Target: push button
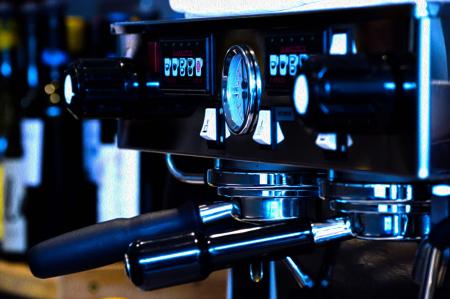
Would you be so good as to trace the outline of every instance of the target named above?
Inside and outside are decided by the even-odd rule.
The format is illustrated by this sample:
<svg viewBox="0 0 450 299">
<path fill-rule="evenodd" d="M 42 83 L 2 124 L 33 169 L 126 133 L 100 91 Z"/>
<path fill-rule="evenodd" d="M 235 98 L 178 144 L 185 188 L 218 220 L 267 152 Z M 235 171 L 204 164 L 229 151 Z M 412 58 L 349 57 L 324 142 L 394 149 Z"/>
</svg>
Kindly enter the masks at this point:
<svg viewBox="0 0 450 299">
<path fill-rule="evenodd" d="M 324 150 L 333 151 L 337 151 L 338 149 L 337 134 L 335 133 L 322 133 L 318 135 L 316 139 L 316 145 Z M 347 148 L 351 147 L 353 145 L 353 141 L 350 135 L 347 135 Z"/>
<path fill-rule="evenodd" d="M 201 130 L 200 135 L 203 139 L 210 141 L 217 141 L 217 116 L 216 109 L 214 108 L 207 108 L 205 111 L 205 115 L 203 125 Z"/>
<path fill-rule="evenodd" d="M 272 125 L 271 110 L 261 110 L 259 113 L 257 126 L 255 132 L 253 136 L 253 140 L 259 144 L 264 145 L 272 145 Z M 277 140 L 277 144 L 283 142 L 285 138 L 280 125 L 278 121 L 276 124 L 277 131 L 276 134 Z"/>
<path fill-rule="evenodd" d="M 220 143 L 224 143 L 224 136 L 226 140 L 231 136 L 231 132 L 228 127 L 225 121 L 223 121 L 224 127 L 224 135 L 218 136 L 219 135 L 217 131 L 218 128 L 217 123 L 218 115 L 218 111 L 214 108 L 207 108 L 205 111 L 204 121 L 201 129 L 200 136 L 204 139 L 208 141 L 215 141 L 213 142 L 219 141 Z"/>
</svg>

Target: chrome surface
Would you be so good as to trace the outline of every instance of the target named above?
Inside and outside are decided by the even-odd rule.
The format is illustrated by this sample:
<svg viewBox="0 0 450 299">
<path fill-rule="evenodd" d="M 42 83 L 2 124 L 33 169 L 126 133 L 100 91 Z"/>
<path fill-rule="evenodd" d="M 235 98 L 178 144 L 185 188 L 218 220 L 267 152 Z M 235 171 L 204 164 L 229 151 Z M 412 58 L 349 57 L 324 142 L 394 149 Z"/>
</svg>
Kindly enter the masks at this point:
<svg viewBox="0 0 450 299">
<path fill-rule="evenodd" d="M 181 182 L 189 184 L 202 185 L 206 184 L 205 183 L 204 176 L 203 174 L 199 174 L 185 173 L 178 169 L 175 164 L 172 158 L 172 154 L 166 154 L 166 164 L 168 169 L 172 176 Z"/>
<path fill-rule="evenodd" d="M 297 283 L 300 287 L 301 288 L 313 288 L 314 286 L 314 282 L 307 274 L 302 271 L 300 267 L 292 258 L 288 256 L 283 261 L 287 267 L 290 271 L 293 277 Z"/>
<path fill-rule="evenodd" d="M 352 230 L 356 236 L 361 239 L 372 240 L 378 240 L 382 241 L 386 240 L 399 241 L 405 241 L 420 240 L 430 233 L 430 219 L 429 215 L 399 214 L 379 214 L 381 215 L 373 214 L 354 213 L 350 219 L 352 226 Z"/>
<path fill-rule="evenodd" d="M 418 298 L 431 298 L 435 288 L 439 288 L 444 283 L 447 267 L 447 260 L 445 252 L 433 247 L 427 240 L 424 240 L 417 249 L 412 273 L 413 279 L 421 286 L 420 297 Z M 434 286 L 429 284 L 430 280 L 434 282 Z M 428 276 L 433 274 L 434 278 Z"/>
<path fill-rule="evenodd" d="M 226 171 L 218 169 L 210 169 L 207 174 L 207 183 L 211 186 L 217 187 L 217 194 L 224 197 L 230 198 L 234 204 L 233 215 L 238 219 L 250 221 L 278 221 L 299 218 L 305 215 L 304 201 L 313 198 L 317 198 L 317 179 L 309 174 L 295 173 L 269 172 L 256 172 Z"/>
<path fill-rule="evenodd" d="M 443 256 L 442 251 L 436 248 L 431 247 L 431 248 L 426 249 L 426 254 L 423 272 L 422 280 L 420 285 L 420 289 L 418 297 L 420 299 L 433 299 L 435 291 L 439 284 L 439 279 L 441 271 L 443 260 Z"/>
<path fill-rule="evenodd" d="M 224 219 L 231 217 L 232 212 L 233 208 L 233 204 L 226 202 L 218 202 L 213 204 L 205 205 L 200 205 L 199 208 L 199 212 L 202 223 L 207 223 Z"/>
<path fill-rule="evenodd" d="M 262 84 L 260 71 L 256 56 L 252 49 L 251 49 L 245 45 L 234 45 L 228 49 L 224 59 L 224 67 L 222 71 L 222 102 L 226 122 L 229 128 L 232 133 L 238 135 L 247 133 L 255 126 L 257 118 L 257 114 L 259 107 L 261 95 L 261 90 Z M 229 71 L 232 60 L 235 56 L 240 56 L 244 63 L 244 71 L 248 77 L 248 101 L 244 103 L 244 107 L 234 107 L 230 106 L 230 100 L 228 96 Z M 230 111 L 233 109 L 244 109 L 244 118 L 242 124 L 237 125 L 234 120 L 234 116 Z"/>
<path fill-rule="evenodd" d="M 263 263 L 261 262 L 254 262 L 256 263 L 251 263 L 249 267 L 250 277 L 250 278 L 253 282 L 257 283 L 261 282 L 264 277 Z"/>
<path fill-rule="evenodd" d="M 384 199 L 388 201 L 395 200 L 411 200 L 413 195 L 413 186 L 406 184 L 377 184 L 334 182 L 323 180 L 320 183 L 320 195 L 322 198 L 329 197 L 337 198 L 344 200 L 382 200 Z"/>
<path fill-rule="evenodd" d="M 311 226 L 313 237 L 316 244 L 321 244 L 330 242 L 334 240 L 339 240 L 352 238 L 353 235 L 350 222 L 345 219 L 331 219 L 324 223 L 313 223 Z"/>
<path fill-rule="evenodd" d="M 238 187 L 234 188 L 220 187 L 216 190 L 218 190 L 218 195 L 235 198 L 237 197 L 244 198 L 263 198 L 267 199 L 288 198 L 306 198 L 317 197 L 317 191 L 312 188 L 307 188 L 303 189 L 299 187 L 277 188 L 272 189 L 260 188 L 257 187 L 253 188 Z"/>
<path fill-rule="evenodd" d="M 430 211 L 431 209 L 429 192 L 422 186 L 394 184 L 357 184 L 322 181 L 320 184 L 320 197 L 330 200 L 330 205 L 332 209 L 348 215 L 352 230 L 356 237 L 363 239 L 376 240 L 419 240 L 429 234 L 431 225 Z"/>
<path fill-rule="evenodd" d="M 270 286 L 269 290 L 270 294 L 269 298 L 272 299 L 276 299 L 278 298 L 277 294 L 277 290 L 278 286 L 277 285 L 277 281 L 276 266 L 274 261 L 271 261 L 270 264 Z"/>
<path fill-rule="evenodd" d="M 233 200 L 234 204 L 233 215 L 238 218 L 253 221 L 267 221 L 274 220 L 276 221 L 293 219 L 301 217 L 304 213 L 301 208 L 298 197 L 292 198 L 280 198 L 242 197 L 238 197 Z"/>
<path fill-rule="evenodd" d="M 418 66 L 418 94 L 417 98 L 418 102 L 417 144 L 418 148 L 417 153 L 417 177 L 421 179 L 426 179 L 430 176 L 431 144 L 431 90 L 432 70 L 431 65 L 432 63 L 431 29 L 431 19 L 429 13 L 428 1 L 418 1 L 416 8 L 416 16 L 418 20 L 418 58 L 417 62 Z"/>
<path fill-rule="evenodd" d="M 350 230 L 345 231 L 341 230 L 343 221 L 338 219 L 329 223 L 312 225 L 304 221 L 292 221 L 253 225 L 230 219 L 231 227 L 213 226 L 190 233 L 182 232 L 146 241 L 137 241 L 130 245 L 125 260 L 130 278 L 141 289 L 150 290 L 204 279 L 213 271 L 230 267 L 230 266 L 256 260 L 267 260 L 276 259 L 287 255 L 292 252 L 299 253 L 303 250 L 307 250 L 332 242 L 345 240 L 351 237 Z M 252 266 L 252 275 L 255 280 L 261 279 L 261 275 L 256 264 Z M 304 285 L 311 285 L 307 278 L 303 275 Z"/>
<path fill-rule="evenodd" d="M 271 172 L 256 172 L 234 171 L 229 171 L 217 169 L 210 169 L 207 173 L 207 182 L 210 186 L 217 187 L 231 187 L 235 186 L 240 187 L 293 187 L 297 186 L 306 187 L 317 187 L 317 179 L 309 174 L 295 173 Z"/>
</svg>

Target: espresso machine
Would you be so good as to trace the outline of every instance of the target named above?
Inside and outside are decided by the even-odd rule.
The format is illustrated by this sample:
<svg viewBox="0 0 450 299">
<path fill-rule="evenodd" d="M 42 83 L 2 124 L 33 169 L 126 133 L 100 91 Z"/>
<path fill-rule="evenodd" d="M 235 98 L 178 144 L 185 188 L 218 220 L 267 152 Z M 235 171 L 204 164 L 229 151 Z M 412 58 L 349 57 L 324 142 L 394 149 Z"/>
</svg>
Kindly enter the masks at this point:
<svg viewBox="0 0 450 299">
<path fill-rule="evenodd" d="M 35 276 L 45 278 L 86 270 L 123 260 L 127 275 L 136 286 L 144 290 L 152 290 L 200 280 L 217 270 L 230 268 L 230 297 L 292 298 L 288 285 L 294 283 L 304 298 L 412 298 L 446 298 L 450 293 L 445 283 L 450 239 L 449 201 L 450 197 L 450 126 L 446 117 L 450 104 L 449 64 L 450 4 L 445 1 L 403 1 L 402 3 L 253 15 L 164 21 L 145 21 L 113 23 L 110 30 L 123 44 L 120 58 L 84 59 L 73 62 L 67 70 L 64 85 L 66 107 L 77 118 L 118 119 L 118 147 L 163 154 L 170 173 L 180 181 L 215 189 L 221 201 L 200 199 L 201 204 L 189 202 L 178 208 L 102 223 L 49 240 L 34 247 L 29 254 L 30 267 Z M 178 167 L 176 160 L 185 157 L 209 159 L 210 167 L 199 173 L 191 173 Z"/>
</svg>

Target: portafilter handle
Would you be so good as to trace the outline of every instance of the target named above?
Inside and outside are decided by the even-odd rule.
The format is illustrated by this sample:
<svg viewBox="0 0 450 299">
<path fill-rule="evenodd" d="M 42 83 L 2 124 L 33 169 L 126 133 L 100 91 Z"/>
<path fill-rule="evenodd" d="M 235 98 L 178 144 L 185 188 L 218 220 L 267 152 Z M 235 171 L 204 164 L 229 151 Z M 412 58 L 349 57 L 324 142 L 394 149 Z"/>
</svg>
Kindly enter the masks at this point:
<svg viewBox="0 0 450 299">
<path fill-rule="evenodd" d="M 219 202 L 209 205 L 198 206 L 192 203 L 187 203 L 179 208 L 150 213 L 128 219 L 118 219 L 101 223 L 74 231 L 65 234 L 40 243 L 29 250 L 28 257 L 29 266 L 34 276 L 41 278 L 48 278 L 87 270 L 111 264 L 122 260 L 124 255 L 127 251 L 129 244 L 136 240 L 141 239 L 151 240 L 169 234 L 184 232 L 195 230 L 200 230 L 204 222 L 217 221 L 227 217 L 231 217 L 232 204 Z"/>
</svg>

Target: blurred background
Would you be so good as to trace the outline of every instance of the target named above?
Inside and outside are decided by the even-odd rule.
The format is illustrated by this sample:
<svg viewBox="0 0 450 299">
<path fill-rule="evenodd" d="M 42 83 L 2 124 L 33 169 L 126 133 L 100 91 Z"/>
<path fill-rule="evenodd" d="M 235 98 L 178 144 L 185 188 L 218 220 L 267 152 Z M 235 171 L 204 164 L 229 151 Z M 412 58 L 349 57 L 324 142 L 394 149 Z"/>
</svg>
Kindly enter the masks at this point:
<svg viewBox="0 0 450 299">
<path fill-rule="evenodd" d="M 172 179 L 166 168 L 164 156 L 116 149 L 116 121 L 77 120 L 65 110 L 62 104 L 62 91 L 64 72 L 70 62 L 83 57 L 113 57 L 121 54 L 117 52 L 119 44 L 109 31 L 110 23 L 123 21 L 171 19 L 184 17 L 171 10 L 168 0 L 101 0 L 60 0 L 24 1 L 0 1 L 0 259 L 0 298 L 102 298 L 123 297 L 122 284 L 131 291 L 135 288 L 126 280 L 122 267 L 113 268 L 102 274 L 110 283 L 100 287 L 98 281 L 86 278 L 45 281 L 38 281 L 32 278 L 26 265 L 26 251 L 34 244 L 60 234 L 101 221 L 123 217 L 130 217 L 143 213 L 178 206 L 181 202 L 205 197 L 204 190 L 180 184 Z M 193 171 L 191 163 L 185 159 L 179 165 Z M 101 287 L 115 289 L 106 296 L 102 295 Z M 126 298 L 139 298 L 134 293 Z M 213 193 L 207 194 L 208 198 L 215 197 Z"/>
</svg>

